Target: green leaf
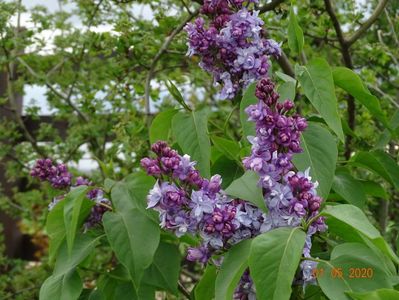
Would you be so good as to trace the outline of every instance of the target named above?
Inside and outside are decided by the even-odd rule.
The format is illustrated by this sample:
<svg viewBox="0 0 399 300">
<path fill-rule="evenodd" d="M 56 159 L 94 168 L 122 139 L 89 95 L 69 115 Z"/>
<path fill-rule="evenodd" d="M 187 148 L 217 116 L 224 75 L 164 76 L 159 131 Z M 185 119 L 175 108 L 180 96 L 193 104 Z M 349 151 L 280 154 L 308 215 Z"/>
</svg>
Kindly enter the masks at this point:
<svg viewBox="0 0 399 300">
<path fill-rule="evenodd" d="M 255 172 L 251 171 L 246 171 L 243 176 L 233 181 L 229 187 L 225 191 L 228 195 L 248 201 L 254 204 L 265 212 L 269 211 L 266 206 L 262 191 L 262 190 L 258 185 L 259 180 L 259 176 Z"/>
<path fill-rule="evenodd" d="M 175 115 L 172 121 L 172 129 L 178 143 L 184 153 L 191 155 L 192 160 L 197 161 L 197 166 L 203 177 L 210 177 L 210 161 L 211 147 L 207 129 L 207 123 L 209 111 L 207 110 L 194 111 L 196 112 L 186 113 L 180 112 Z"/>
<path fill-rule="evenodd" d="M 106 193 L 110 193 L 110 190 L 111 192 L 113 186 L 115 185 L 116 181 L 112 180 L 113 179 L 106 178 L 104 181 L 104 189 Z"/>
<path fill-rule="evenodd" d="M 216 161 L 212 166 L 211 170 L 212 174 L 220 174 L 223 180 L 222 181 L 222 188 L 225 189 L 232 183 L 232 181 L 238 178 L 244 174 L 243 167 L 238 165 L 237 161 L 229 160 L 226 156 L 222 155 Z"/>
<path fill-rule="evenodd" d="M 394 187 L 399 190 L 399 166 L 388 154 L 381 150 L 375 150 L 370 152 L 358 152 L 355 156 L 351 158 L 351 163 L 357 166 L 365 168 L 380 176 L 390 183 Z"/>
<path fill-rule="evenodd" d="M 342 205 L 328 206 L 323 210 L 321 214 L 327 217 L 327 223 L 329 227 L 329 231 L 336 234 L 344 239 L 344 240 L 354 242 L 360 242 L 365 243 L 363 238 L 366 238 L 374 244 L 380 251 L 386 255 L 396 263 L 399 264 L 399 258 L 397 257 L 378 231 L 370 222 L 362 211 L 358 207 L 347 204 Z"/>
<path fill-rule="evenodd" d="M 169 137 L 171 130 L 172 119 L 178 111 L 179 110 L 172 110 L 168 110 L 161 112 L 156 116 L 152 122 L 150 127 L 149 132 L 150 143 L 152 144 L 160 140 L 166 141 L 170 138 Z"/>
<path fill-rule="evenodd" d="M 57 276 L 65 274 L 76 267 L 82 262 L 90 255 L 92 254 L 96 246 L 104 235 L 100 235 L 98 236 L 94 235 L 90 232 L 85 234 L 81 234 L 77 235 L 72 251 L 69 255 L 66 242 L 61 246 L 56 262 L 54 269 L 53 276 Z"/>
<path fill-rule="evenodd" d="M 48 235 L 50 239 L 49 248 L 49 260 L 51 264 L 56 257 L 58 252 L 59 248 L 65 239 L 66 233 L 64 222 L 64 209 L 65 201 L 61 201 L 57 203 L 49 213 L 47 217 L 46 224 L 46 230 Z"/>
<path fill-rule="evenodd" d="M 144 284 L 141 284 L 137 293 L 135 288 L 131 281 L 127 270 L 121 265 L 117 265 L 116 268 L 109 272 L 103 274 L 98 281 L 97 286 L 97 292 L 98 290 L 101 298 L 94 298 L 100 300 L 127 299 L 132 300 L 151 299 L 155 299 L 155 288 Z"/>
<path fill-rule="evenodd" d="M 296 79 L 284 73 L 277 71 L 276 70 L 275 75 L 281 79 L 285 82 L 294 82 L 292 83 L 296 84 Z"/>
<path fill-rule="evenodd" d="M 295 53 L 301 53 L 304 43 L 304 37 L 303 32 L 301 28 L 298 23 L 295 13 L 292 7 L 290 9 L 289 19 L 288 30 L 288 45 L 291 50 Z"/>
<path fill-rule="evenodd" d="M 56 276 L 51 276 L 47 278 L 41 287 L 39 297 L 40 300 L 52 300 L 56 299 L 63 300 L 73 300 L 78 299 L 81 292 L 83 288 L 81 279 L 78 273 L 74 270 L 71 270 L 65 274 L 60 275 Z"/>
<path fill-rule="evenodd" d="M 187 111 L 191 111 L 190 107 L 186 104 L 183 97 L 180 92 L 177 88 L 172 81 L 169 80 L 165 82 L 168 89 L 168 90 L 175 100 L 184 107 Z"/>
<path fill-rule="evenodd" d="M 279 96 L 279 101 L 284 101 L 288 99 L 292 101 L 296 100 L 295 99 L 296 91 L 296 86 L 295 82 L 287 81 L 289 82 L 285 82 L 278 87 L 277 92 L 279 93 L 280 97 Z"/>
<path fill-rule="evenodd" d="M 389 142 L 392 137 L 392 136 L 391 132 L 387 129 L 384 129 L 378 140 L 375 145 L 375 149 L 385 149 L 386 146 Z M 391 119 L 390 120 L 389 125 L 391 125 L 387 128 L 392 128 L 397 134 L 397 132 L 399 125 L 399 110 L 396 110 Z"/>
<path fill-rule="evenodd" d="M 77 235 L 72 251 L 69 253 L 65 239 L 63 239 L 64 243 L 59 247 L 59 252 L 57 256 L 56 264 L 53 273 L 43 284 L 40 291 L 40 299 L 45 300 L 62 299 L 67 300 L 74 299 L 78 299 L 82 288 L 82 282 L 78 274 L 75 270 L 76 267 L 93 252 L 96 246 L 103 235 L 97 236 L 93 235 L 90 231 L 89 233 Z"/>
<path fill-rule="evenodd" d="M 108 212 L 104 214 L 103 219 L 104 229 L 111 247 L 118 259 L 128 270 L 136 289 L 138 289 L 144 270 L 149 267 L 153 261 L 154 255 L 158 246 L 160 238 L 160 234 L 159 225 L 142 213 L 137 209 L 132 209 L 119 212 Z"/>
<path fill-rule="evenodd" d="M 388 195 L 386 191 L 379 183 L 372 181 L 363 180 L 361 181 L 360 181 L 366 194 L 374 197 L 381 198 L 386 200 L 388 199 Z"/>
<path fill-rule="evenodd" d="M 219 272 L 216 279 L 215 284 L 215 300 L 231 300 L 233 297 L 234 291 L 239 281 L 245 270 L 248 266 L 248 259 L 252 240 L 245 240 L 235 245 L 229 250 L 225 256 Z"/>
<path fill-rule="evenodd" d="M 375 96 L 371 94 L 365 86 L 360 78 L 356 73 L 349 69 L 344 67 L 335 67 L 332 72 L 335 84 L 344 90 L 352 96 L 369 110 L 371 114 L 383 124 L 387 127 L 390 127 L 385 114 L 381 109 L 380 105 L 380 101 Z"/>
<path fill-rule="evenodd" d="M 145 214 L 149 214 L 149 211 L 146 209 L 147 205 L 147 197 L 149 190 L 153 187 L 155 183 L 155 179 L 149 176 L 142 172 L 136 172 L 129 175 L 122 181 L 116 183 L 111 191 L 111 195 L 112 201 L 114 206 L 117 211 L 122 211 L 130 209 L 136 208 L 140 210 Z"/>
<path fill-rule="evenodd" d="M 246 141 L 247 136 L 254 136 L 255 134 L 255 126 L 254 122 L 248 121 L 248 116 L 245 110 L 248 106 L 258 103 L 258 100 L 255 95 L 256 83 L 252 83 L 252 84 L 248 86 L 243 95 L 243 97 L 240 104 L 240 118 L 241 124 L 243 131 L 243 139 L 245 139 Z"/>
<path fill-rule="evenodd" d="M 367 292 L 359 293 L 351 292 L 347 293 L 352 299 L 357 300 L 399 300 L 399 292 L 393 289 L 388 289 L 384 288 L 386 289 L 379 289 L 371 292 Z"/>
<path fill-rule="evenodd" d="M 285 227 L 272 230 L 257 237 L 252 242 L 249 260 L 250 273 L 256 287 L 266 287 L 264 288 L 257 288 L 257 299 L 262 300 L 279 300 L 290 299 L 292 283 L 299 264 L 305 242 L 306 235 L 304 231 L 299 228 L 292 228 Z"/>
<path fill-rule="evenodd" d="M 347 172 L 337 171 L 334 177 L 332 188 L 335 192 L 343 198 L 350 204 L 354 205 L 360 208 L 362 208 L 366 202 L 367 198 L 365 192 L 364 192 L 362 183 L 353 177 Z"/>
<path fill-rule="evenodd" d="M 300 82 L 306 96 L 310 101 L 326 122 L 328 126 L 332 129 L 342 142 L 344 142 L 344 137 L 340 117 L 338 111 L 338 106 L 335 91 L 332 73 L 329 65 L 324 59 L 318 58 L 313 60 L 306 66 L 296 66 L 296 76 Z"/>
<path fill-rule="evenodd" d="M 363 234 L 370 239 L 374 239 L 380 237 L 380 233 L 369 221 L 366 216 L 359 208 L 352 205 L 346 204 L 341 204 L 343 205 L 328 206 L 322 211 L 322 215 L 327 216 L 327 222 L 331 221 L 334 225 L 329 226 L 329 230 L 333 232 L 339 231 L 342 229 L 338 227 L 340 224 L 349 226 L 351 228 Z"/>
<path fill-rule="evenodd" d="M 214 299 L 215 295 L 215 282 L 217 275 L 216 271 L 216 267 L 212 265 L 207 265 L 207 266 L 203 275 L 201 279 L 196 286 L 194 290 L 195 299 L 197 300 L 208 299 Z"/>
<path fill-rule="evenodd" d="M 89 215 L 91 208 L 94 204 L 94 202 L 87 199 L 86 195 L 88 190 L 88 186 L 78 186 L 70 191 L 62 201 L 65 201 L 64 210 L 64 221 L 66 232 L 66 238 L 69 252 L 72 251 L 74 240 L 78 229 L 82 223 L 82 220 Z"/>
<path fill-rule="evenodd" d="M 319 270 L 323 269 L 325 275 L 317 277 L 319 284 L 324 293 L 329 299 L 344 300 L 350 299 L 345 292 L 356 292 L 371 291 L 375 289 L 392 287 L 391 278 L 392 275 L 384 268 L 384 264 L 380 259 L 372 250 L 361 244 L 353 243 L 339 245 L 333 249 L 330 261 L 320 263 L 316 266 Z M 359 271 L 354 270 L 359 269 Z"/>
<path fill-rule="evenodd" d="M 177 246 L 168 243 L 160 242 L 160 243 L 154 257 L 154 261 L 150 266 L 145 272 L 143 279 L 144 284 L 154 286 L 160 289 L 169 291 L 176 295 L 178 294 L 178 290 L 177 283 L 179 279 L 181 255 Z"/>
<path fill-rule="evenodd" d="M 320 196 L 324 198 L 328 196 L 333 180 L 338 154 L 338 152 L 335 140 L 328 130 L 318 124 L 309 122 L 309 125 L 306 131 L 302 134 L 301 141 L 301 146 L 304 152 L 294 155 L 293 160 L 294 164 L 299 170 L 303 171 L 310 167 L 310 174 L 313 180 L 318 181 L 319 185 L 317 189 Z"/>
<path fill-rule="evenodd" d="M 216 148 L 223 154 L 227 157 L 232 160 L 238 160 L 239 155 L 240 151 L 240 147 L 238 143 L 234 141 L 225 138 L 214 136 L 211 137 L 212 141 Z"/>
</svg>

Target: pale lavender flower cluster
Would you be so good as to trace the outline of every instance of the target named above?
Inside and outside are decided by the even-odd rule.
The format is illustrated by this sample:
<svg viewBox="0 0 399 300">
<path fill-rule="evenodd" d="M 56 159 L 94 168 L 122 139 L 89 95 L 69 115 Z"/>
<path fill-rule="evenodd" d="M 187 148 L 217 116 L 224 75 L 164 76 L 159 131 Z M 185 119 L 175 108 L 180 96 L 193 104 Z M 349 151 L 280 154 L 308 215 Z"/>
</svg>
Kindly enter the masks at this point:
<svg viewBox="0 0 399 300">
<path fill-rule="evenodd" d="M 72 182 L 72 175 L 65 164 L 58 164 L 54 165 L 51 159 L 47 158 L 37 160 L 30 173 L 31 176 L 38 178 L 42 181 L 48 181 L 55 189 L 72 189 L 83 185 L 90 186 L 94 185 L 89 180 L 81 176 L 77 177 L 74 185 Z M 87 194 L 87 198 L 97 203 L 92 208 L 90 214 L 85 222 L 84 227 L 87 229 L 101 223 L 102 217 L 105 212 L 108 211 L 111 204 L 110 200 L 104 197 L 104 192 L 99 188 L 91 189 Z M 48 210 L 52 210 L 54 206 L 65 198 L 65 194 L 54 197 L 48 206 Z"/>
<path fill-rule="evenodd" d="M 226 249 L 244 239 L 251 238 L 259 233 L 264 216 L 260 210 L 249 203 L 236 199 L 229 198 L 221 189 L 221 177 L 217 175 L 212 176 L 210 180 L 202 178 L 188 155 L 181 156 L 164 142 L 160 140 L 151 147 L 157 158 L 143 158 L 140 162 L 148 174 L 154 176 L 158 179 L 153 189 L 150 190 L 148 197 L 148 207 L 158 211 L 160 215 L 160 226 L 175 233 L 178 237 L 187 233 L 198 234 L 202 239 L 202 245 L 197 248 L 189 248 L 187 258 L 192 261 L 207 262 L 213 253 Z"/>
<path fill-rule="evenodd" d="M 263 188 L 266 202 L 269 212 L 261 227 L 261 231 L 265 232 L 277 227 L 299 226 L 303 220 L 307 221 L 315 218 L 318 214 L 322 200 L 316 193 L 317 183 L 312 182 L 309 171 L 301 172 L 295 171 L 292 162 L 292 154 L 301 152 L 300 141 L 300 136 L 307 126 L 306 120 L 293 112 L 294 104 L 288 100 L 282 103 L 278 102 L 279 95 L 274 90 L 274 83 L 268 78 L 263 78 L 258 83 L 256 89 L 256 95 L 259 100 L 257 104 L 249 106 L 246 110 L 250 121 L 256 122 L 256 137 L 247 137 L 252 145 L 251 156 L 245 158 L 243 162 L 245 167 L 258 173 L 260 177 L 259 183 Z M 310 257 L 311 237 L 314 233 L 326 230 L 326 226 L 323 217 L 315 219 L 309 227 L 303 253 L 305 257 Z"/>
<path fill-rule="evenodd" d="M 221 0 L 209 0 L 204 2 L 201 12 L 209 17 L 210 21 L 206 24 L 205 19 L 201 17 L 197 18 L 193 23 L 188 24 L 185 28 L 189 38 L 188 45 L 189 46 L 188 55 L 197 55 L 201 57 L 200 65 L 203 69 L 212 74 L 215 82 L 223 85 L 219 96 L 223 99 L 232 99 L 240 91 L 245 88 L 252 82 L 266 75 L 269 69 L 269 56 L 279 57 L 281 53 L 280 46 L 273 40 L 264 38 L 264 33 L 262 27 L 264 23 L 258 16 L 258 12 L 249 10 L 243 5 L 244 1 L 240 0 L 229 1 Z M 245 1 L 246 5 L 250 5 L 251 2 L 259 2 L 257 1 Z"/>
</svg>

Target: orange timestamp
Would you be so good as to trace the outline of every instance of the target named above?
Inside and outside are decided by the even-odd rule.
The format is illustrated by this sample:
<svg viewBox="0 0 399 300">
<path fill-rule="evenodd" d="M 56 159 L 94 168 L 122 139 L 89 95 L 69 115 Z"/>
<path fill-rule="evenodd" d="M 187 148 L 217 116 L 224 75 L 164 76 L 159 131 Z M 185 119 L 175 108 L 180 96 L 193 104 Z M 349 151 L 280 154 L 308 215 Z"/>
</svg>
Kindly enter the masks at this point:
<svg viewBox="0 0 399 300">
<path fill-rule="evenodd" d="M 325 271 L 324 268 L 316 268 L 312 270 L 312 274 L 314 278 L 320 278 L 324 276 L 329 276 L 334 279 L 342 279 L 345 277 L 351 279 L 372 279 L 374 275 L 374 269 L 370 267 L 366 268 L 351 268 L 347 269 L 347 273 L 343 268 L 339 267 L 335 267 L 337 268 L 333 268 L 328 272 Z"/>
</svg>

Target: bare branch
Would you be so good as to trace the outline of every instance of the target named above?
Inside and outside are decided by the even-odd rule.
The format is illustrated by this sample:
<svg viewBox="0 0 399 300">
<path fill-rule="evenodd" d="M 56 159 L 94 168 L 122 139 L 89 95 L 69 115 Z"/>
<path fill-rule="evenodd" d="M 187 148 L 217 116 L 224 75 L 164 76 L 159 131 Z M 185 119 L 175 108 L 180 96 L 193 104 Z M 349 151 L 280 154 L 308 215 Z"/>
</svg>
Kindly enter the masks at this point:
<svg viewBox="0 0 399 300">
<path fill-rule="evenodd" d="M 35 77 L 40 80 L 44 80 L 46 86 L 58 97 L 66 101 L 69 106 L 85 121 L 88 121 L 88 117 L 77 108 L 71 100 L 69 96 L 60 91 L 59 91 L 48 82 L 47 78 L 44 77 L 35 72 L 28 64 L 28 63 L 24 61 L 21 57 L 17 57 L 17 61 L 24 65 L 31 75 Z"/>
<path fill-rule="evenodd" d="M 375 10 L 371 16 L 364 22 L 356 32 L 352 34 L 352 36 L 347 39 L 346 42 L 349 47 L 359 39 L 372 25 L 378 18 L 383 11 L 389 0 L 381 0 L 378 4 Z"/>
<path fill-rule="evenodd" d="M 386 8 L 384 8 L 384 11 L 390 27 L 391 32 L 394 38 L 396 44 L 399 48 L 399 39 L 397 33 L 396 33 L 394 25 L 390 17 Z"/>
<path fill-rule="evenodd" d="M 340 24 L 333 8 L 330 0 L 324 0 L 326 10 L 333 24 L 340 46 L 340 50 L 346 67 L 353 70 L 353 64 L 351 55 L 349 50 L 350 46 L 345 39 Z M 354 131 L 356 120 L 356 105 L 353 97 L 350 94 L 347 98 L 347 106 L 348 124 L 350 129 Z M 347 135 L 345 143 L 345 155 L 346 159 L 349 159 L 351 154 L 352 137 L 351 135 Z"/>
<path fill-rule="evenodd" d="M 293 68 L 288 58 L 282 50 L 281 56 L 278 58 L 278 62 L 283 71 L 288 75 L 292 77 L 295 77 L 295 73 Z"/>
<path fill-rule="evenodd" d="M 145 89 L 145 110 L 147 115 L 151 114 L 150 113 L 150 99 L 151 81 L 153 77 L 156 66 L 159 60 L 166 51 L 170 45 L 175 36 L 181 32 L 186 24 L 192 20 L 193 18 L 199 14 L 199 7 L 191 14 L 184 19 L 172 32 L 165 40 L 161 47 L 153 59 L 148 73 L 146 78 Z"/>
<path fill-rule="evenodd" d="M 266 4 L 261 7 L 258 8 L 261 14 L 274 9 L 283 2 L 285 1 L 283 0 L 274 0 L 269 3 Z"/>
</svg>

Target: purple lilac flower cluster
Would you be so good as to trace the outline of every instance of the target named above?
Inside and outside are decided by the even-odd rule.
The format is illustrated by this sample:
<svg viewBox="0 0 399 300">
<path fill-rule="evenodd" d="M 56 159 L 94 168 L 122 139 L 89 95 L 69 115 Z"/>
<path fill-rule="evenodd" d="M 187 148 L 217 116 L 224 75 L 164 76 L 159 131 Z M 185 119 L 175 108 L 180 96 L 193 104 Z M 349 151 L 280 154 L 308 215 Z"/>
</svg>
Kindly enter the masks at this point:
<svg viewBox="0 0 399 300">
<path fill-rule="evenodd" d="M 160 140 L 151 147 L 157 158 L 142 158 L 141 164 L 148 174 L 155 176 L 158 180 L 148 196 L 148 207 L 160 212 L 160 226 L 173 232 L 179 237 L 187 233 L 199 234 L 203 241 L 201 246 L 197 248 L 189 248 L 187 258 L 191 261 L 206 263 L 213 253 L 226 249 L 244 239 L 250 238 L 259 234 L 264 215 L 258 208 L 242 200 L 229 198 L 221 189 L 221 177 L 217 175 L 212 176 L 210 180 L 202 178 L 199 172 L 195 168 L 195 162 L 191 161 L 188 155 L 181 156 L 164 142 Z"/>
<path fill-rule="evenodd" d="M 293 112 L 294 104 L 290 101 L 278 102 L 279 95 L 274 91 L 274 83 L 268 78 L 263 78 L 258 83 L 256 89 L 256 95 L 259 100 L 257 104 L 249 106 L 246 110 L 250 120 L 256 123 L 256 137 L 247 137 L 252 145 L 251 156 L 245 158 L 243 162 L 245 167 L 258 173 L 260 177 L 259 184 L 263 187 L 265 198 L 269 213 L 261 227 L 261 231 L 265 232 L 277 227 L 296 226 L 300 225 L 302 220 L 309 221 L 318 215 L 322 200 L 316 193 L 317 183 L 312 182 L 309 173 L 309 169 L 304 172 L 295 171 L 292 162 L 292 154 L 301 152 L 300 141 L 300 136 L 307 126 L 306 120 Z M 308 229 L 306 243 L 303 251 L 304 257 L 310 257 L 311 236 L 317 232 L 326 231 L 326 226 L 322 216 L 314 220 Z M 310 266 L 308 261 L 302 265 L 305 282 L 313 279 L 306 275 Z"/>
<path fill-rule="evenodd" d="M 185 29 L 188 34 L 189 39 L 188 44 L 189 48 L 188 52 L 188 56 L 197 55 L 201 57 L 200 67 L 213 75 L 215 83 L 223 85 L 219 96 L 223 99 L 232 99 L 241 90 L 245 88 L 252 82 L 266 75 L 269 69 L 269 56 L 279 57 L 281 53 L 280 46 L 273 40 L 264 38 L 263 22 L 258 16 L 258 12 L 249 10 L 248 7 L 252 2 L 257 4 L 257 0 L 248 1 L 238 0 L 205 0 L 201 10 L 202 14 L 207 16 L 210 19 L 207 25 L 204 18 L 199 17 L 192 23 L 186 25 Z"/>
<path fill-rule="evenodd" d="M 54 165 L 51 159 L 41 159 L 37 160 L 35 165 L 30 172 L 30 176 L 39 178 L 42 181 L 48 181 L 54 188 L 61 189 L 71 186 L 72 174 L 68 172 L 67 168 L 64 164 L 60 164 Z"/>
<path fill-rule="evenodd" d="M 30 173 L 31 176 L 38 178 L 42 181 L 48 181 L 55 189 L 72 189 L 78 186 L 86 185 L 87 186 L 91 186 L 92 184 L 89 180 L 81 176 L 77 177 L 74 185 L 72 182 L 72 175 L 65 164 L 54 164 L 52 160 L 48 158 L 37 160 Z M 87 194 L 87 198 L 97 203 L 92 207 L 91 212 L 83 226 L 87 229 L 101 223 L 103 214 L 109 209 L 107 207 L 111 206 L 111 201 L 104 197 L 104 191 L 98 188 L 90 190 Z M 47 209 L 52 210 L 54 206 L 65 198 L 65 195 L 60 195 L 55 197 L 49 205 Z"/>
</svg>

